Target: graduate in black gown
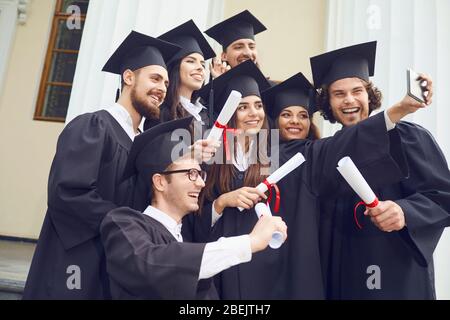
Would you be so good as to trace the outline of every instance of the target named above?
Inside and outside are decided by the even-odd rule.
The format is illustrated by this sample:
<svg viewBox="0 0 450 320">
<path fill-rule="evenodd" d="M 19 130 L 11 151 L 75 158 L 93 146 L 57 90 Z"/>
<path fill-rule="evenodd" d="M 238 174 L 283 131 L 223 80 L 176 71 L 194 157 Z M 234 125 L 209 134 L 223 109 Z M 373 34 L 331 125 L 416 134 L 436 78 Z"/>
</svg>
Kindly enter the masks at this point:
<svg viewBox="0 0 450 320">
<path fill-rule="evenodd" d="M 321 220 L 320 209 L 321 197 L 334 198 L 352 191 L 341 181 L 335 168 L 339 159 L 346 155 L 350 155 L 360 164 L 368 179 L 375 184 L 384 183 L 393 179 L 399 179 L 403 173 L 397 167 L 403 160 L 401 153 L 396 154 L 397 140 L 388 138 L 386 119 L 379 117 L 349 130 L 344 130 L 329 138 L 318 140 L 317 130 L 311 130 L 311 116 L 316 110 L 315 96 L 316 91 L 309 81 L 300 73 L 262 93 L 263 100 L 270 115 L 279 129 L 281 139 L 279 156 L 282 164 L 297 152 L 302 152 L 306 159 L 305 163 L 278 183 L 281 196 L 280 214 L 289 226 L 290 234 L 282 264 L 284 288 L 283 297 L 291 299 L 325 299 L 325 279 L 321 270 L 322 264 L 319 245 Z M 378 137 L 377 143 L 370 146 L 372 150 L 379 150 L 374 153 L 363 146 L 374 136 Z M 383 169 L 383 174 L 378 174 L 377 170 Z"/>
<path fill-rule="evenodd" d="M 355 204 L 360 200 L 354 195 L 320 203 L 323 217 L 321 244 L 325 272 L 327 276 L 327 297 L 333 299 L 435 299 L 433 253 L 444 227 L 449 224 L 450 206 L 450 175 L 447 163 L 439 147 L 430 133 L 421 126 L 403 120 L 397 124 L 390 134 L 398 134 L 402 143 L 409 175 L 398 182 L 380 187 L 372 186 L 380 201 L 376 208 L 368 210 L 365 216 L 363 208 L 357 212 L 358 224 L 363 225 L 361 230 L 353 217 Z M 381 105 L 381 93 L 370 81 L 369 77 L 374 74 L 376 42 L 370 42 L 337 50 L 311 58 L 311 63 L 316 87 L 321 87 L 321 93 L 319 98 L 320 108 L 325 118 L 332 122 L 339 122 L 346 128 L 350 128 L 365 119 Z M 422 75 L 427 84 L 428 95 L 425 100 L 427 106 L 432 102 L 432 81 L 428 76 Z M 397 105 L 402 106 L 416 104 L 418 109 L 422 104 L 407 96 Z"/>
<path fill-rule="evenodd" d="M 199 193 L 205 185 L 206 172 L 201 170 L 197 158 L 192 157 L 189 150 L 183 157 L 174 150 L 188 150 L 178 138 L 173 139 L 172 131 L 183 129 L 188 130 L 193 117 L 170 121 L 153 127 L 135 139 L 128 160 L 125 177 L 136 174 L 147 180 L 143 194 L 147 194 L 147 208 L 142 212 L 125 207 L 115 209 L 108 213 L 101 224 L 100 231 L 106 254 L 107 270 L 111 283 L 112 298 L 120 299 L 216 299 L 217 295 L 211 277 L 228 267 L 251 260 L 253 253 L 266 248 L 274 231 L 281 231 L 286 237 L 286 226 L 279 217 L 265 217 L 260 220 L 249 234 L 228 238 L 223 238 L 216 242 L 206 243 L 185 243 L 181 234 L 181 221 L 183 217 L 199 209 L 198 202 Z M 208 155 L 205 149 L 202 154 L 204 160 Z"/>
<path fill-rule="evenodd" d="M 322 275 L 320 271 L 320 258 L 318 254 L 318 202 L 317 198 L 302 179 L 302 168 L 300 167 L 292 172 L 278 183 L 281 197 L 279 214 L 288 225 L 290 233 L 288 242 L 284 245 L 283 262 L 280 261 L 280 271 L 284 274 L 280 287 L 283 293 L 279 298 L 300 299 L 324 299 Z M 289 142 L 295 140 L 300 140 L 304 142 L 318 140 L 320 136 L 319 130 L 312 121 L 312 116 L 316 110 L 315 97 L 316 90 L 301 72 L 262 93 L 262 98 L 275 129 L 279 129 L 279 134 L 281 154 L 281 161 L 285 162 L 289 158 L 283 155 L 283 151 Z"/>
<path fill-rule="evenodd" d="M 200 102 L 196 92 L 203 86 L 205 79 L 205 61 L 216 55 L 204 36 L 193 21 L 189 20 L 158 37 L 158 38 L 178 45 L 182 48 L 168 63 L 168 71 L 170 81 L 166 98 L 160 109 L 160 117 L 158 122 L 153 119 L 146 119 L 144 126 L 145 131 L 160 122 L 164 122 L 189 116 L 194 116 L 195 120 L 192 126 L 193 131 L 195 126 L 196 137 L 200 140 L 209 125 L 208 109 Z"/>
<path fill-rule="evenodd" d="M 168 80 L 165 61 L 169 59 L 179 50 L 178 46 L 132 31 L 110 58 L 102 70 L 121 75 L 123 83 L 122 95 L 116 104 L 109 109 L 81 115 L 70 122 L 59 136 L 56 153 L 51 168 L 48 184 L 48 208 L 25 287 L 23 299 L 105 299 L 110 297 L 108 281 L 105 268 L 104 252 L 101 244 L 99 231 L 100 223 L 109 211 L 128 202 L 126 196 L 130 193 L 133 186 L 133 180 L 121 180 L 132 143 L 142 117 L 157 113 L 166 93 L 165 85 Z"/>
<path fill-rule="evenodd" d="M 246 61 L 228 71 L 213 81 L 214 90 L 215 112 L 219 113 L 232 89 L 242 93 L 242 100 L 235 113 L 228 124 L 230 128 L 241 130 L 241 134 L 229 134 L 227 144 L 223 143 L 222 149 L 229 147 L 229 159 L 226 151 L 219 154 L 219 161 L 211 166 L 204 195 L 205 201 L 201 215 L 193 225 L 195 238 L 203 235 L 202 230 L 209 230 L 215 219 L 218 219 L 210 235 L 214 240 L 224 236 L 231 236 L 248 232 L 257 221 L 257 217 L 253 207 L 257 201 L 268 198 L 255 188 L 269 173 L 269 168 L 267 136 L 269 127 L 260 92 L 270 87 L 265 77 L 252 61 Z M 278 257 L 282 252 L 278 250 L 269 249 L 255 255 L 251 263 L 241 265 L 226 270 L 216 277 L 216 283 L 221 299 L 262 298 L 272 296 L 274 280 L 277 275 Z M 262 282 L 259 275 L 265 270 L 274 277 Z M 201 94 L 207 94 L 209 85 L 202 89 Z M 260 135 L 261 129 L 266 131 L 266 136 Z M 236 207 L 247 209 L 241 212 Z M 244 288 L 241 294 L 239 286 Z M 250 293 L 245 290 L 251 287 Z"/>
</svg>

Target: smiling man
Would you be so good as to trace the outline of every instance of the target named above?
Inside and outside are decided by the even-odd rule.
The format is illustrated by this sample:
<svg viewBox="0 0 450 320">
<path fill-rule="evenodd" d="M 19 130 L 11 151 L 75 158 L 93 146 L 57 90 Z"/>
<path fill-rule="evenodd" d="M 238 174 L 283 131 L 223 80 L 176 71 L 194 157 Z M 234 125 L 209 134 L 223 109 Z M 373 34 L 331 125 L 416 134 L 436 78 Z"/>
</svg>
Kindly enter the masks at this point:
<svg viewBox="0 0 450 320">
<path fill-rule="evenodd" d="M 121 75 L 123 84 L 122 95 L 116 104 L 105 110 L 80 115 L 68 124 L 59 136 L 56 153 L 51 168 L 48 185 L 48 208 L 24 291 L 23 299 L 104 299 L 110 296 L 103 251 L 100 240 L 99 227 L 107 212 L 127 202 L 126 196 L 132 186 L 132 181 L 122 181 L 121 179 L 133 140 L 138 132 L 138 126 L 143 116 L 148 116 L 158 113 L 158 108 L 165 96 L 168 79 L 165 61 L 169 59 L 179 50 L 178 46 L 132 31 L 110 58 L 102 70 Z"/>
<path fill-rule="evenodd" d="M 235 237 L 223 238 L 211 243 L 185 243 L 181 234 L 181 222 L 183 217 L 199 209 L 198 199 L 201 191 L 205 185 L 206 173 L 200 168 L 199 161 L 188 153 L 182 156 L 173 150 L 184 150 L 179 139 L 172 140 L 172 131 L 181 129 L 188 130 L 192 117 L 163 123 L 146 131 L 135 139 L 128 162 L 125 176 L 137 175 L 142 194 L 146 194 L 148 206 L 142 213 L 127 207 L 115 209 L 108 213 L 101 225 L 100 231 L 106 254 L 106 265 L 111 284 L 112 297 L 116 299 L 216 299 L 217 295 L 211 277 L 234 265 L 250 261 L 253 253 L 266 249 L 274 231 L 280 231 L 286 236 L 286 226 L 280 217 L 265 217 L 259 220 L 249 234 Z"/>
<path fill-rule="evenodd" d="M 425 129 L 413 123 L 401 121 L 394 126 L 403 145 L 409 171 L 409 176 L 397 183 L 384 186 L 374 191 L 380 199 L 378 206 L 360 213 L 363 224 L 362 230 L 357 227 L 353 217 L 355 204 L 360 200 L 355 197 L 340 198 L 336 201 L 321 202 L 322 226 L 321 252 L 327 280 L 327 298 L 336 299 L 435 299 L 433 257 L 433 252 L 439 240 L 444 227 L 449 224 L 450 210 L 450 174 L 446 160 L 431 134 Z M 316 88 L 320 88 L 319 106 L 325 119 L 342 124 L 345 129 L 359 123 L 381 106 L 381 92 L 369 81 L 375 70 L 376 42 L 369 42 L 329 52 L 310 59 Z M 409 107 L 416 109 L 431 104 L 433 91 L 431 78 L 422 74 L 421 79 L 427 83 L 424 89 L 424 105 L 407 96 L 393 106 L 402 109 Z"/>
<path fill-rule="evenodd" d="M 217 24 L 205 31 L 206 34 L 214 39 L 222 45 L 223 51 L 221 55 L 221 59 L 215 58 L 212 61 L 212 66 L 211 71 L 214 78 L 216 78 L 231 68 L 235 67 L 244 61 L 251 60 L 258 65 L 258 53 L 255 39 L 255 35 L 265 31 L 266 27 L 253 15 L 247 9 Z"/>
</svg>

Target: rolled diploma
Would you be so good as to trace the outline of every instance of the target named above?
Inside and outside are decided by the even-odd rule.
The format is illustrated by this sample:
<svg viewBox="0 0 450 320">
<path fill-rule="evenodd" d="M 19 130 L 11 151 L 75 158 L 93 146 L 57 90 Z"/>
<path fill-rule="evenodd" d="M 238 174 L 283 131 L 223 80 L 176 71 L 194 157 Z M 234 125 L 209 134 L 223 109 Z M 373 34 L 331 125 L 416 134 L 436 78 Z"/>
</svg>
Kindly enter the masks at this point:
<svg viewBox="0 0 450 320">
<path fill-rule="evenodd" d="M 217 120 L 221 125 L 227 125 L 231 118 L 235 112 L 242 98 L 242 94 L 240 92 L 233 90 L 227 99 L 225 104 L 220 113 Z M 209 140 L 220 141 L 224 129 L 219 128 L 214 125 L 211 130 L 207 138 Z"/>
<path fill-rule="evenodd" d="M 275 231 L 272 235 L 272 239 L 270 240 L 269 245 L 272 249 L 278 249 L 283 244 L 284 240 L 283 234 L 279 231 Z M 259 219 L 262 215 L 271 216 L 273 216 L 271 212 L 270 207 L 265 204 L 260 202 L 261 203 L 256 204 L 255 209 L 256 212 Z"/>
<path fill-rule="evenodd" d="M 278 182 L 288 174 L 305 162 L 305 158 L 304 157 L 301 153 L 297 153 L 290 159 L 284 164 L 280 167 L 268 177 L 265 179 L 270 183 L 268 184 L 273 184 Z M 256 187 L 259 191 L 264 192 L 266 192 L 268 189 L 266 185 L 267 184 L 261 183 Z M 239 207 L 237 208 L 241 211 L 243 211 L 243 208 Z"/>
<path fill-rule="evenodd" d="M 338 163 L 337 169 L 351 187 L 366 204 L 370 204 L 374 202 L 377 197 L 376 196 L 350 157 L 343 157 Z"/>
</svg>

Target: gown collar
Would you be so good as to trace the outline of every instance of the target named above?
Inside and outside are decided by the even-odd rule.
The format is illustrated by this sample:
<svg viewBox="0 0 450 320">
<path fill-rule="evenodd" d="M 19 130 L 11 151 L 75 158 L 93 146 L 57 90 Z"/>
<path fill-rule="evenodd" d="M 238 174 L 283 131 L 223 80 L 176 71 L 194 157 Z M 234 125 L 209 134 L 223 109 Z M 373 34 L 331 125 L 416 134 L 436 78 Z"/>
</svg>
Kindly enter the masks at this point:
<svg viewBox="0 0 450 320">
<path fill-rule="evenodd" d="M 171 217 L 162 211 L 150 205 L 146 209 L 146 210 L 142 213 L 156 220 L 162 224 L 174 237 L 178 242 L 183 242 L 183 239 L 181 233 L 182 223 L 178 223 Z"/>
</svg>

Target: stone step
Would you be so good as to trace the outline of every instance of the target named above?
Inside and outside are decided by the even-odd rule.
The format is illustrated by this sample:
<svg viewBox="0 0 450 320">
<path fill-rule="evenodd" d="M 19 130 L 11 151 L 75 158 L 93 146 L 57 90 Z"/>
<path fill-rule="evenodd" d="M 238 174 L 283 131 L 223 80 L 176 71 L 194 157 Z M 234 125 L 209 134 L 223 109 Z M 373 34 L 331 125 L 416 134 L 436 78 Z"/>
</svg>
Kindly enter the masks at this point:
<svg viewBox="0 0 450 320">
<path fill-rule="evenodd" d="M 35 248 L 36 244 L 32 243 L 19 241 L 0 240 L 0 300 L 14 300 L 21 299 L 26 280 Z"/>
</svg>

